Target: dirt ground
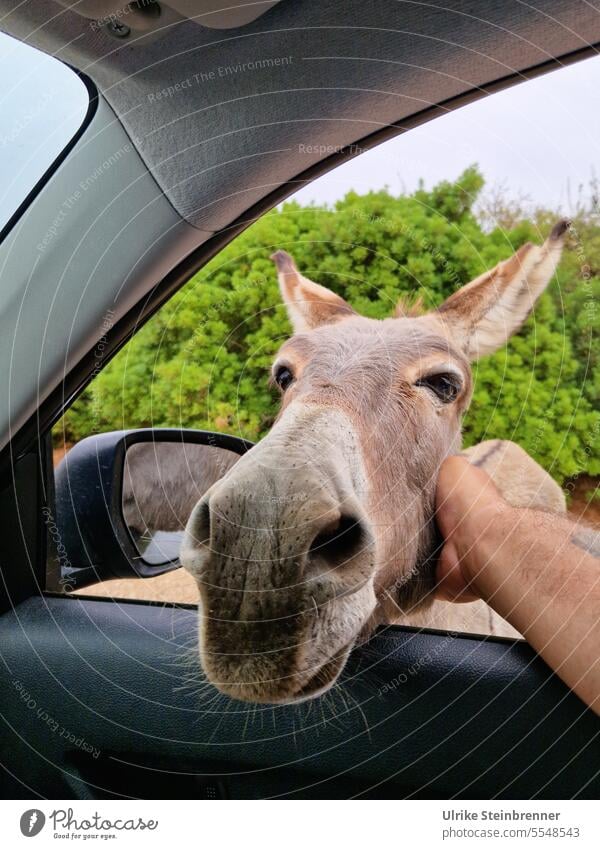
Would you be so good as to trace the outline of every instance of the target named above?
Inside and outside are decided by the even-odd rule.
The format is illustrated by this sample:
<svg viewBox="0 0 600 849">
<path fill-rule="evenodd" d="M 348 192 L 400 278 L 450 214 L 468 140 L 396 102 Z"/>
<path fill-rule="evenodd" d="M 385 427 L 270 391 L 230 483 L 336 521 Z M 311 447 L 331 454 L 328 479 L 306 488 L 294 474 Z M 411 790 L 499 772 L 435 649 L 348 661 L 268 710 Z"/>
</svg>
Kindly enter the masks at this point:
<svg viewBox="0 0 600 849">
<path fill-rule="evenodd" d="M 53 463 L 54 469 L 58 465 L 64 456 L 67 452 L 73 446 L 69 444 L 66 444 L 61 447 L 53 449 Z"/>
<path fill-rule="evenodd" d="M 95 597 L 130 598 L 141 600 L 194 604 L 198 603 L 198 591 L 194 579 L 183 569 L 178 569 L 157 577 L 144 580 L 140 579 L 117 579 L 103 582 L 80 590 L 76 594 Z M 568 484 L 566 488 L 570 495 L 569 515 L 587 524 L 600 530 L 600 500 L 588 501 L 587 494 L 600 486 L 600 480 L 581 475 L 574 481 Z M 58 464 L 70 446 L 54 450 L 54 466 Z"/>
<path fill-rule="evenodd" d="M 128 599 L 132 598 L 137 600 L 156 601 L 184 604 L 198 604 L 198 591 L 195 581 L 184 569 L 181 568 L 154 578 L 142 579 L 117 579 L 99 583 L 75 592 L 76 595 Z"/>
</svg>

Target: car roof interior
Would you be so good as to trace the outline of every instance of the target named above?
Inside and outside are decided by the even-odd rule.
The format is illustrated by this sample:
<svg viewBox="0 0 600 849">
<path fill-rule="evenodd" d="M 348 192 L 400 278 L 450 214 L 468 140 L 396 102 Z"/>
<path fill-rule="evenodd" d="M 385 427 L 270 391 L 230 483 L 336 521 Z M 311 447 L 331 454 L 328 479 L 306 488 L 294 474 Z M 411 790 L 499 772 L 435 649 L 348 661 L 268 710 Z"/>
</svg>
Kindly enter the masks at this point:
<svg viewBox="0 0 600 849">
<path fill-rule="evenodd" d="M 466 2 L 450 2 L 443 5 L 387 2 L 281 0 L 242 28 L 217 31 L 208 27 L 201 11 L 194 18 L 164 15 L 152 20 L 150 30 L 120 41 L 105 27 L 91 28 L 89 16 L 116 12 L 120 2 L 55 3 L 56 14 L 48 16 L 48 2 L 13 3 L 2 1 L 2 29 L 76 67 L 91 78 L 116 115 L 160 187 L 179 215 L 200 230 L 199 238 L 229 226 L 284 183 L 289 189 L 323 158 L 320 146 L 307 153 L 308 140 L 338 150 L 354 144 L 363 149 L 379 139 L 382 129 L 398 131 L 486 93 L 490 86 L 518 81 L 560 58 L 586 49 L 600 33 L 596 10 L 586 4 L 542 3 L 539 8 L 524 3 L 479 2 L 475 16 Z M 216 4 L 180 2 L 160 5 L 185 11 Z M 238 73 L 241 67 L 252 63 L 260 70 L 260 89 L 253 73 Z"/>
</svg>

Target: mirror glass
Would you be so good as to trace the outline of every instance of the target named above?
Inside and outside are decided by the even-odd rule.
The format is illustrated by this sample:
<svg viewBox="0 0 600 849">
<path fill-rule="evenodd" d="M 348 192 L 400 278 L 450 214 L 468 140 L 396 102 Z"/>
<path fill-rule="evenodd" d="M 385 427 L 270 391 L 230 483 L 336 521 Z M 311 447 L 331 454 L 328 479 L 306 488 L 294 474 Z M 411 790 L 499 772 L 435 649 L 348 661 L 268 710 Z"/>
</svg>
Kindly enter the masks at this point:
<svg viewBox="0 0 600 849">
<path fill-rule="evenodd" d="M 127 450 L 124 467 L 122 503 L 123 516 L 140 557 L 148 564 L 156 566 L 176 560 L 187 520 L 194 506 L 207 490 L 229 470 L 239 458 L 238 454 L 215 446 L 176 442 L 144 442 L 131 445 Z"/>
</svg>

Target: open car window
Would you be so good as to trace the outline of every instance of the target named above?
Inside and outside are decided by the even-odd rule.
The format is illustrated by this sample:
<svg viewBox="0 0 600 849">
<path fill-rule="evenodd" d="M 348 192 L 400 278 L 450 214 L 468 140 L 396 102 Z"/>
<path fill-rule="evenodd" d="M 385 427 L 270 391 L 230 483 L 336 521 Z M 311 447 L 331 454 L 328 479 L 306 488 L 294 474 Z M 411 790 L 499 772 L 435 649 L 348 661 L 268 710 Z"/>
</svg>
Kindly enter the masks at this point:
<svg viewBox="0 0 600 849">
<path fill-rule="evenodd" d="M 40 179 L 69 143 L 82 124 L 89 105 L 88 90 L 78 75 L 62 62 L 0 32 L 0 76 L 3 81 L 0 104 L 0 234 L 7 229 L 13 217 Z"/>
<path fill-rule="evenodd" d="M 567 214 L 573 220 L 563 260 L 531 317 L 505 347 L 473 364 L 475 391 L 463 428 L 465 447 L 498 440 L 516 442 L 546 471 L 548 487 L 570 512 L 592 525 L 600 524 L 598 501 L 600 422 L 597 381 L 600 281 L 594 271 L 599 262 L 597 188 L 593 166 L 597 136 L 582 92 L 600 81 L 600 60 L 594 58 L 468 106 L 387 143 L 301 189 L 296 196 L 252 225 L 204 268 L 147 323 L 83 393 L 53 432 L 56 465 L 73 445 L 90 434 L 123 429 L 187 427 L 233 434 L 256 443 L 269 432 L 278 410 L 279 394 L 267 383 L 275 353 L 292 331 L 281 300 L 270 253 L 281 248 L 294 255 L 300 269 L 344 298 L 359 314 L 378 319 L 390 316 L 400 298 L 432 310 L 464 284 L 506 258 L 526 242 L 542 243 L 558 218 Z M 181 569 L 150 579 L 118 579 L 84 587 L 82 594 L 196 604 L 199 596 L 194 580 Z M 464 624 L 453 622 L 453 629 L 487 634 L 488 620 L 471 617 L 464 606 Z M 143 523 L 135 531 L 146 546 Z"/>
</svg>

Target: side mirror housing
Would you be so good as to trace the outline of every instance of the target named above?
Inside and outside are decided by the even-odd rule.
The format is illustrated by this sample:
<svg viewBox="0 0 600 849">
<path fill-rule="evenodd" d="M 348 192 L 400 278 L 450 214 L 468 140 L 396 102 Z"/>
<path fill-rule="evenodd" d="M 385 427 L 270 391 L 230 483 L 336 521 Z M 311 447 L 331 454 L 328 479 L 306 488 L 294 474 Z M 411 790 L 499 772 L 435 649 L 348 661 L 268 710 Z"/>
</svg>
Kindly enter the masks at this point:
<svg viewBox="0 0 600 849">
<path fill-rule="evenodd" d="M 209 486 L 225 474 L 239 457 L 253 447 L 252 443 L 234 436 L 197 430 L 149 428 L 105 433 L 84 438 L 66 454 L 55 471 L 56 526 L 54 584 L 47 589 L 67 592 L 110 578 L 153 577 L 180 567 L 178 548 L 183 528 L 193 507 Z"/>
</svg>

